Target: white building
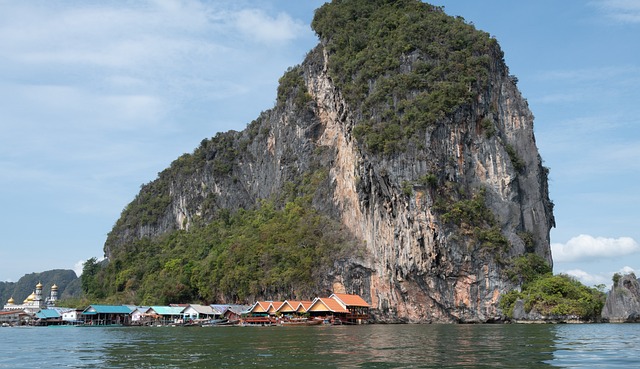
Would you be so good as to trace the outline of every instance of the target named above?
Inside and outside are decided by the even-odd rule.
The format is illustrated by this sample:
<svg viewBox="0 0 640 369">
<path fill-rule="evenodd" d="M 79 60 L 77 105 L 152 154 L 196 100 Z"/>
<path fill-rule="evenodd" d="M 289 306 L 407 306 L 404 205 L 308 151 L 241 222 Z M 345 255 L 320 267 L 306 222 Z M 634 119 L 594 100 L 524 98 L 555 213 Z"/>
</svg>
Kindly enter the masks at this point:
<svg viewBox="0 0 640 369">
<path fill-rule="evenodd" d="M 4 310 L 9 311 L 18 310 L 22 310 L 30 314 L 34 314 L 40 310 L 46 308 L 48 305 L 53 306 L 57 300 L 57 293 L 58 287 L 54 284 L 51 288 L 51 293 L 50 297 L 44 300 L 42 294 L 42 284 L 38 283 L 34 292 L 25 299 L 22 304 L 16 304 L 12 296 L 4 306 Z"/>
<path fill-rule="evenodd" d="M 212 307 L 208 305 L 190 304 L 182 312 L 185 319 L 193 320 L 208 319 L 214 319 L 218 313 Z"/>
<path fill-rule="evenodd" d="M 131 314 L 131 321 L 136 323 L 140 323 L 144 322 L 147 315 L 147 313 L 150 308 L 148 307 L 139 306 L 134 309 Z"/>
<path fill-rule="evenodd" d="M 62 317 L 62 321 L 66 323 L 67 324 L 76 324 L 83 321 L 81 313 L 82 315 L 83 310 L 69 309 L 65 309 L 60 311 Z"/>
</svg>

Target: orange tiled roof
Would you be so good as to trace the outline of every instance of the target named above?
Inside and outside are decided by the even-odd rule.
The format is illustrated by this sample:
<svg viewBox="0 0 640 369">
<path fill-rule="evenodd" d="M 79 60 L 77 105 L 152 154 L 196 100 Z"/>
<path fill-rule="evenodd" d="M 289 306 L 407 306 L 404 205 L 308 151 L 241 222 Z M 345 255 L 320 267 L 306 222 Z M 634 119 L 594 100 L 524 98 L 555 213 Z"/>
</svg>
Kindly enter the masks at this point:
<svg viewBox="0 0 640 369">
<path fill-rule="evenodd" d="M 249 311 L 252 312 L 267 312 L 269 308 L 271 303 L 266 301 L 257 301 L 250 309 Z"/>
<path fill-rule="evenodd" d="M 296 301 L 291 301 L 285 300 L 277 310 L 279 312 L 295 312 L 298 305 L 300 303 Z"/>
<path fill-rule="evenodd" d="M 334 299 L 330 298 L 316 298 L 312 304 L 307 311 L 328 311 L 336 313 L 348 313 L 349 311 L 344 308 L 340 303 Z M 324 308 L 323 308 L 318 305 L 324 305 Z"/>
<path fill-rule="evenodd" d="M 302 300 L 303 301 L 293 300 L 285 300 L 281 306 L 277 309 L 278 311 L 291 312 L 301 312 L 299 311 L 305 312 L 312 303 L 312 301 Z"/>
<path fill-rule="evenodd" d="M 313 302 L 312 301 L 302 300 L 304 301 L 300 301 L 298 306 L 296 308 L 297 312 L 298 311 L 306 312 L 309 309 Z"/>
<path fill-rule="evenodd" d="M 337 300 L 347 307 L 351 306 L 360 307 L 371 307 L 368 303 L 358 295 L 344 294 L 340 294 L 334 293 L 329 297 Z"/>
<path fill-rule="evenodd" d="M 270 303 L 271 307 L 270 305 L 269 311 L 276 311 L 285 303 L 281 301 L 275 301 Z"/>
</svg>

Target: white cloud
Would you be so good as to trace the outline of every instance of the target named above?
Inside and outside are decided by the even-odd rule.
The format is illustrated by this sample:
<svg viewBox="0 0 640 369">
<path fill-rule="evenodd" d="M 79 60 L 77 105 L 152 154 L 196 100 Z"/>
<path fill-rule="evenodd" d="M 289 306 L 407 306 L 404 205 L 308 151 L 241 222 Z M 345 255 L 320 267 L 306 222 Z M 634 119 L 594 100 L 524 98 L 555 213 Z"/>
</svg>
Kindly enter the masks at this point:
<svg viewBox="0 0 640 369">
<path fill-rule="evenodd" d="M 75 263 L 73 267 L 73 270 L 79 278 L 82 275 L 84 263 L 89 259 L 86 260 L 80 260 Z M 102 257 L 96 257 L 96 262 L 99 263 L 101 262 L 106 258 Z"/>
<path fill-rule="evenodd" d="M 587 272 L 580 269 L 571 269 L 573 270 L 568 270 L 562 273 L 573 277 L 585 285 L 589 286 L 593 286 L 602 284 L 607 285 L 611 284 L 613 273 L 605 273 L 591 274 Z"/>
<path fill-rule="evenodd" d="M 77 276 L 79 277 L 82 275 L 84 263 L 87 261 L 85 260 L 78 260 L 74 265 L 73 269 Z"/>
<path fill-rule="evenodd" d="M 636 0 L 600 0 L 592 3 L 602 11 L 606 17 L 610 18 L 618 22 L 625 23 L 640 23 L 640 2 Z"/>
<path fill-rule="evenodd" d="M 629 255 L 640 252 L 640 245 L 633 239 L 629 237 L 612 238 L 596 237 L 588 235 L 581 235 L 572 238 L 565 244 L 559 243 L 551 244 L 553 260 L 557 262 L 564 262 L 585 261 L 594 260 L 600 258 L 610 258 Z"/>
<path fill-rule="evenodd" d="M 621 268 L 617 273 L 625 275 L 624 274 L 636 273 L 635 269 L 631 267 L 627 266 Z"/>
<path fill-rule="evenodd" d="M 234 17 L 235 21 L 235 27 L 248 37 L 264 43 L 283 42 L 292 40 L 298 37 L 298 35 L 309 28 L 302 23 L 294 20 L 288 15 L 284 13 L 280 13 L 276 17 L 272 17 L 257 9 L 246 9 L 236 13 Z"/>
<path fill-rule="evenodd" d="M 583 284 L 588 286 L 592 286 L 605 285 L 607 290 L 612 287 L 613 283 L 612 279 L 614 274 L 617 273 L 624 275 L 632 273 L 636 273 L 635 269 L 629 266 L 625 266 L 620 269 L 614 272 L 592 273 L 579 269 L 573 269 L 561 272 L 562 274 L 566 274 L 575 278 Z"/>
<path fill-rule="evenodd" d="M 97 173 L 132 172 L 121 168 L 151 167 L 150 161 L 167 163 L 178 154 L 191 151 L 193 146 L 178 146 L 185 143 L 191 145 L 223 128 L 242 123 L 222 116 L 240 108 L 226 104 L 231 98 L 246 99 L 255 97 L 255 92 L 266 85 L 276 84 L 277 76 L 265 75 L 275 67 L 279 76 L 290 64 L 285 53 L 273 52 L 273 42 L 286 49 L 292 41 L 313 34 L 303 23 L 286 14 L 252 8 L 232 2 L 212 2 L 189 0 L 149 0 L 137 2 L 31 3 L 17 2 L 3 8 L 0 14 L 0 100 L 5 102 L 0 114 L 0 167 L 14 171 L 5 172 L 0 182 L 13 178 L 69 178 L 71 185 L 78 182 L 69 172 L 87 177 Z M 86 183 L 97 187 L 95 193 L 106 188 L 102 182 Z M 85 169 L 79 164 L 88 164 L 88 157 L 95 162 Z M 154 175 L 160 166 L 155 165 L 148 170 Z M 224 110 L 214 105 L 225 100 Z M 203 112 L 212 111 L 209 118 Z"/>
<path fill-rule="evenodd" d="M 313 33 L 304 23 L 284 13 L 272 15 L 260 9 L 233 9 L 229 4 L 193 1 L 150 1 L 134 3 L 119 3 L 114 6 L 85 2 L 81 7 L 50 4 L 42 6 L 26 4 L 14 5 L 0 16 L 0 76 L 12 81 L 35 81 L 39 84 L 67 84 L 97 93 L 108 92 L 112 89 L 135 88 L 137 94 L 184 95 L 188 101 L 205 93 L 209 96 L 228 96 L 229 90 L 242 91 L 247 89 L 229 83 L 240 79 L 229 76 L 229 70 L 240 70 L 244 75 L 259 72 L 261 68 L 249 68 L 258 60 L 265 59 L 262 53 L 275 44 L 283 45 Z M 255 48 L 256 43 L 264 44 L 265 48 Z M 255 84 L 257 78 L 247 78 Z"/>
</svg>

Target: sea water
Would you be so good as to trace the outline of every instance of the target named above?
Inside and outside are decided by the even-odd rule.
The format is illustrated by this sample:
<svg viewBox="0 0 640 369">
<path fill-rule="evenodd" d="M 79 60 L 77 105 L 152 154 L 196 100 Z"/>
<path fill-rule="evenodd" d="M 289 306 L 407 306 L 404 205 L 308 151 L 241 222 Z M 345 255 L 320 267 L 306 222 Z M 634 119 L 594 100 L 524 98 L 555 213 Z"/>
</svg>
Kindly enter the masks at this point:
<svg viewBox="0 0 640 369">
<path fill-rule="evenodd" d="M 252 367 L 279 368 L 540 368 L 544 367 L 585 368 L 640 368 L 640 324 L 584 324 L 580 325 L 383 325 L 337 326 L 249 327 L 22 327 L 0 328 L 0 368 L 248 368 Z"/>
</svg>

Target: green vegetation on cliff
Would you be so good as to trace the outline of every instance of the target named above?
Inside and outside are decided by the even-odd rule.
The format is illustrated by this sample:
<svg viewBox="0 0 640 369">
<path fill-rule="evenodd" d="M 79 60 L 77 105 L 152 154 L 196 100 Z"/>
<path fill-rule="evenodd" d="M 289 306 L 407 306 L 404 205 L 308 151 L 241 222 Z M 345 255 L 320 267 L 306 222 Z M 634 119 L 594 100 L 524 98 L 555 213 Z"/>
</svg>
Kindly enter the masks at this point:
<svg viewBox="0 0 640 369">
<path fill-rule="evenodd" d="M 218 177 L 229 176 L 238 154 L 235 131 L 225 133 L 218 133 L 213 139 L 203 139 L 200 144 L 192 154 L 184 154 L 174 160 L 168 168 L 159 173 L 157 179 L 141 186 L 140 191 L 133 201 L 123 210 L 120 217 L 115 224 L 114 229 L 128 228 L 133 229 L 147 226 L 158 227 L 167 213 L 172 201 L 170 190 L 171 183 L 180 181 L 198 171 L 208 171 Z M 207 215 L 213 211 L 211 204 L 213 198 L 205 198 L 202 210 Z M 120 240 L 113 240 L 113 231 L 107 237 L 106 245 L 109 247 Z"/>
<path fill-rule="evenodd" d="M 299 65 L 288 69 L 284 75 L 279 80 L 279 84 L 277 90 L 277 105 L 284 105 L 287 100 L 292 100 L 297 109 L 302 109 L 308 103 L 312 101 L 312 96 L 308 93 L 303 76 L 303 70 Z"/>
<path fill-rule="evenodd" d="M 212 302 L 216 301 L 243 302 L 259 297 L 272 296 L 307 298 L 322 291 L 319 283 L 338 259 L 353 251 L 353 246 L 335 222 L 313 210 L 304 196 L 289 202 L 281 209 L 276 208 L 273 202 L 265 201 L 255 210 L 241 210 L 232 214 L 224 210 L 219 212 L 216 220 L 206 225 L 185 231 L 177 231 L 155 239 L 143 238 L 114 253 L 114 260 L 102 268 L 93 260 L 89 260 L 82 277 L 84 290 L 90 297 L 107 301 L 146 304 L 163 304 L 195 301 Z"/>
<path fill-rule="evenodd" d="M 465 105 L 469 105 L 487 86 L 492 55 L 502 56 L 496 41 L 486 33 L 477 30 L 462 19 L 448 16 L 440 8 L 414 0 L 341 0 L 325 4 L 316 11 L 312 26 L 326 46 L 329 56 L 329 72 L 337 86 L 341 89 L 347 102 L 362 115 L 362 121 L 354 129 L 354 134 L 371 152 L 389 154 L 403 150 L 414 136 Z"/>
<path fill-rule="evenodd" d="M 464 196 L 464 192 L 459 190 L 455 191 L 447 188 L 448 186 L 439 189 L 437 200 L 433 210 L 442 213 L 442 220 L 452 226 L 454 230 L 464 238 L 468 240 L 475 240 L 479 245 L 481 250 L 490 253 L 499 260 L 502 255 L 507 252 L 510 246 L 509 242 L 503 234 L 501 233 L 494 215 L 487 206 L 485 196 L 486 191 L 482 189 L 473 194 L 471 198 L 466 198 L 460 195 L 460 191 Z M 462 197 L 456 200 L 457 196 Z"/>
<path fill-rule="evenodd" d="M 576 316 L 584 320 L 600 318 L 605 299 L 604 293 L 595 288 L 585 286 L 575 279 L 565 274 L 553 275 L 551 269 L 542 258 L 534 254 L 527 254 L 514 260 L 511 272 L 511 278 L 518 282 L 522 283 L 522 291 L 513 290 L 502 296 L 500 306 L 509 317 L 513 317 L 513 310 L 517 300 L 523 300 L 526 313 L 534 310 L 544 316 Z"/>
</svg>

